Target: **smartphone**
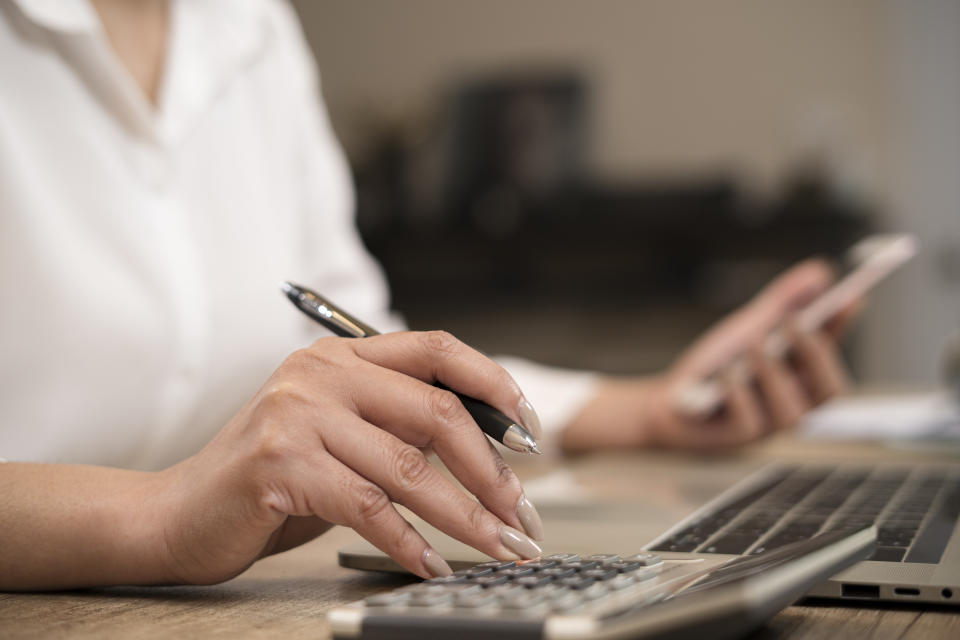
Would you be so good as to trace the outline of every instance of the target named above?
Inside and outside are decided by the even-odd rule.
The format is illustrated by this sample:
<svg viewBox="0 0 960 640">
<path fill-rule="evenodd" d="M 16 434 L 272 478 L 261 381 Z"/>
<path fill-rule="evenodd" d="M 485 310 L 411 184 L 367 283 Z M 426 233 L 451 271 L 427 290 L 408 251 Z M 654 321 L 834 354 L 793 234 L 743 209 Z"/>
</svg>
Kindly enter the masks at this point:
<svg viewBox="0 0 960 640">
<path fill-rule="evenodd" d="M 822 327 L 831 319 L 912 258 L 919 248 L 916 237 L 909 234 L 877 234 L 863 239 L 847 251 L 847 262 L 853 268 L 797 314 L 797 322 L 800 330 L 815 331 Z M 675 404 L 683 414 L 693 417 L 706 417 L 720 410 L 724 402 L 724 390 L 717 373 L 704 379 L 681 388 L 675 396 Z M 764 344 L 764 350 L 770 357 L 781 358 L 787 354 L 789 345 L 782 331 L 776 330 L 769 334 Z M 748 381 L 753 377 L 749 367 L 742 355 L 733 357 L 723 370 L 730 373 L 736 380 Z"/>
</svg>

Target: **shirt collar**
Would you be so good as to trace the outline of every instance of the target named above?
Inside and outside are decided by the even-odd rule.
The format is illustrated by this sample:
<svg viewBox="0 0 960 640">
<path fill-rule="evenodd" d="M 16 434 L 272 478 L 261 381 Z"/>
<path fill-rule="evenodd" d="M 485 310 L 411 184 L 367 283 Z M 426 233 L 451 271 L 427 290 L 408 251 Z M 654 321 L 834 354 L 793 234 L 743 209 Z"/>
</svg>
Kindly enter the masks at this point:
<svg viewBox="0 0 960 640">
<path fill-rule="evenodd" d="M 99 17 L 88 0 L 12 0 L 24 16 L 39 27 L 69 37 L 60 39 L 69 50 L 69 58 L 95 78 L 99 89 L 107 91 L 113 96 L 111 104 L 121 103 L 122 118 L 132 118 L 133 126 L 159 140 L 173 142 L 185 133 L 196 118 L 243 67 L 258 57 L 274 33 L 262 0 L 171 0 L 171 22 L 159 112 L 153 112 L 140 95 L 132 95 L 127 77 L 110 58 L 114 55 L 105 39 Z"/>
<path fill-rule="evenodd" d="M 160 125 L 160 136 L 171 143 L 187 132 L 194 121 L 242 69 L 257 59 L 268 45 L 273 34 L 262 0 L 170 0 L 177 3 L 172 23 L 164 82 L 161 98 L 162 121 Z"/>
<path fill-rule="evenodd" d="M 87 0 L 13 0 L 23 15 L 39 26 L 54 31 L 68 33 L 78 33 L 93 32 L 101 29 L 98 16 Z"/>
</svg>

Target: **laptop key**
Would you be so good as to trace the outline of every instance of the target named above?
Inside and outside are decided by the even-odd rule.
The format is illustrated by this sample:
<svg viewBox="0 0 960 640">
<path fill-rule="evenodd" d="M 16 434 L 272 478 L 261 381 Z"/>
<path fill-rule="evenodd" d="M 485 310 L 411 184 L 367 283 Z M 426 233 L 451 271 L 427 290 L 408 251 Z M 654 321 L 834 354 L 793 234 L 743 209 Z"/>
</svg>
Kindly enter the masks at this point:
<svg viewBox="0 0 960 640">
<path fill-rule="evenodd" d="M 872 561 L 891 562 L 901 562 L 907 549 L 894 547 L 877 547 L 875 553 L 868 560 Z"/>
<path fill-rule="evenodd" d="M 703 551 L 707 553 L 728 554 L 734 554 L 738 555 L 744 553 L 756 540 L 757 536 L 738 536 L 728 535 L 707 546 Z"/>
</svg>

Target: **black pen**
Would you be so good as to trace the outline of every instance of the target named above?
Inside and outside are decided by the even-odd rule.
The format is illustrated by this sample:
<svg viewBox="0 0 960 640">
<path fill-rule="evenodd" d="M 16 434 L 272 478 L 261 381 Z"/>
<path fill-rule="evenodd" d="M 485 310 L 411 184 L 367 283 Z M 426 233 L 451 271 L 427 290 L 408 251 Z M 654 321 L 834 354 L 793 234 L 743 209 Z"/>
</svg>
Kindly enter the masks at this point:
<svg viewBox="0 0 960 640">
<path fill-rule="evenodd" d="M 312 290 L 285 281 L 282 286 L 282 290 L 298 309 L 336 334 L 342 337 L 361 338 L 380 335 L 376 330 L 337 307 Z M 541 453 L 535 440 L 525 428 L 488 404 L 454 391 L 457 396 L 483 432 L 512 450 L 527 453 Z M 446 389 L 444 385 L 436 382 L 435 386 Z"/>
</svg>

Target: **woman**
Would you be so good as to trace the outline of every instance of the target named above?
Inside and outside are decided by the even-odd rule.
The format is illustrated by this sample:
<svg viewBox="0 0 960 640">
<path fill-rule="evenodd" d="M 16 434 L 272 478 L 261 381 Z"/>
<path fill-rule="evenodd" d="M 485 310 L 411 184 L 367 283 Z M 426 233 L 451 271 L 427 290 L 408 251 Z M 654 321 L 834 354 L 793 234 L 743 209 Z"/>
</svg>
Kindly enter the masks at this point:
<svg viewBox="0 0 960 640">
<path fill-rule="evenodd" d="M 451 569 L 392 506 L 403 504 L 445 532 L 496 558 L 536 557 L 543 526 L 518 481 L 451 393 L 430 386 L 435 380 L 494 405 L 540 437 L 545 429 L 568 449 L 602 446 L 730 446 L 782 429 L 840 389 L 844 378 L 832 334 L 792 332 L 793 364 L 765 358 L 755 344 L 828 284 L 831 276 L 819 262 L 799 265 L 705 337 L 661 377 L 614 380 L 504 359 L 528 395 L 502 367 L 443 332 L 397 332 L 361 341 L 325 338 L 305 347 L 318 332 L 279 296 L 276 283 L 289 277 L 305 282 L 383 330 L 403 328 L 388 312 L 385 282 L 352 228 L 349 174 L 318 100 L 316 75 L 291 9 L 272 0 L 169 2 L 165 0 L 0 0 L 0 164 L 0 179 L 3 399 L 0 409 L 0 468 L 0 589 L 39 589 L 127 583 L 209 583 L 228 579 L 259 558 L 308 541 L 335 524 L 349 525 L 417 576 L 443 576 Z M 750 347 L 757 385 L 728 381 L 726 411 L 707 422 L 680 416 L 671 399 L 677 388 L 720 365 L 731 353 Z M 433 450 L 477 501 L 458 490 L 426 461 L 423 449 Z M 529 398 L 541 407 L 544 430 Z"/>
</svg>

